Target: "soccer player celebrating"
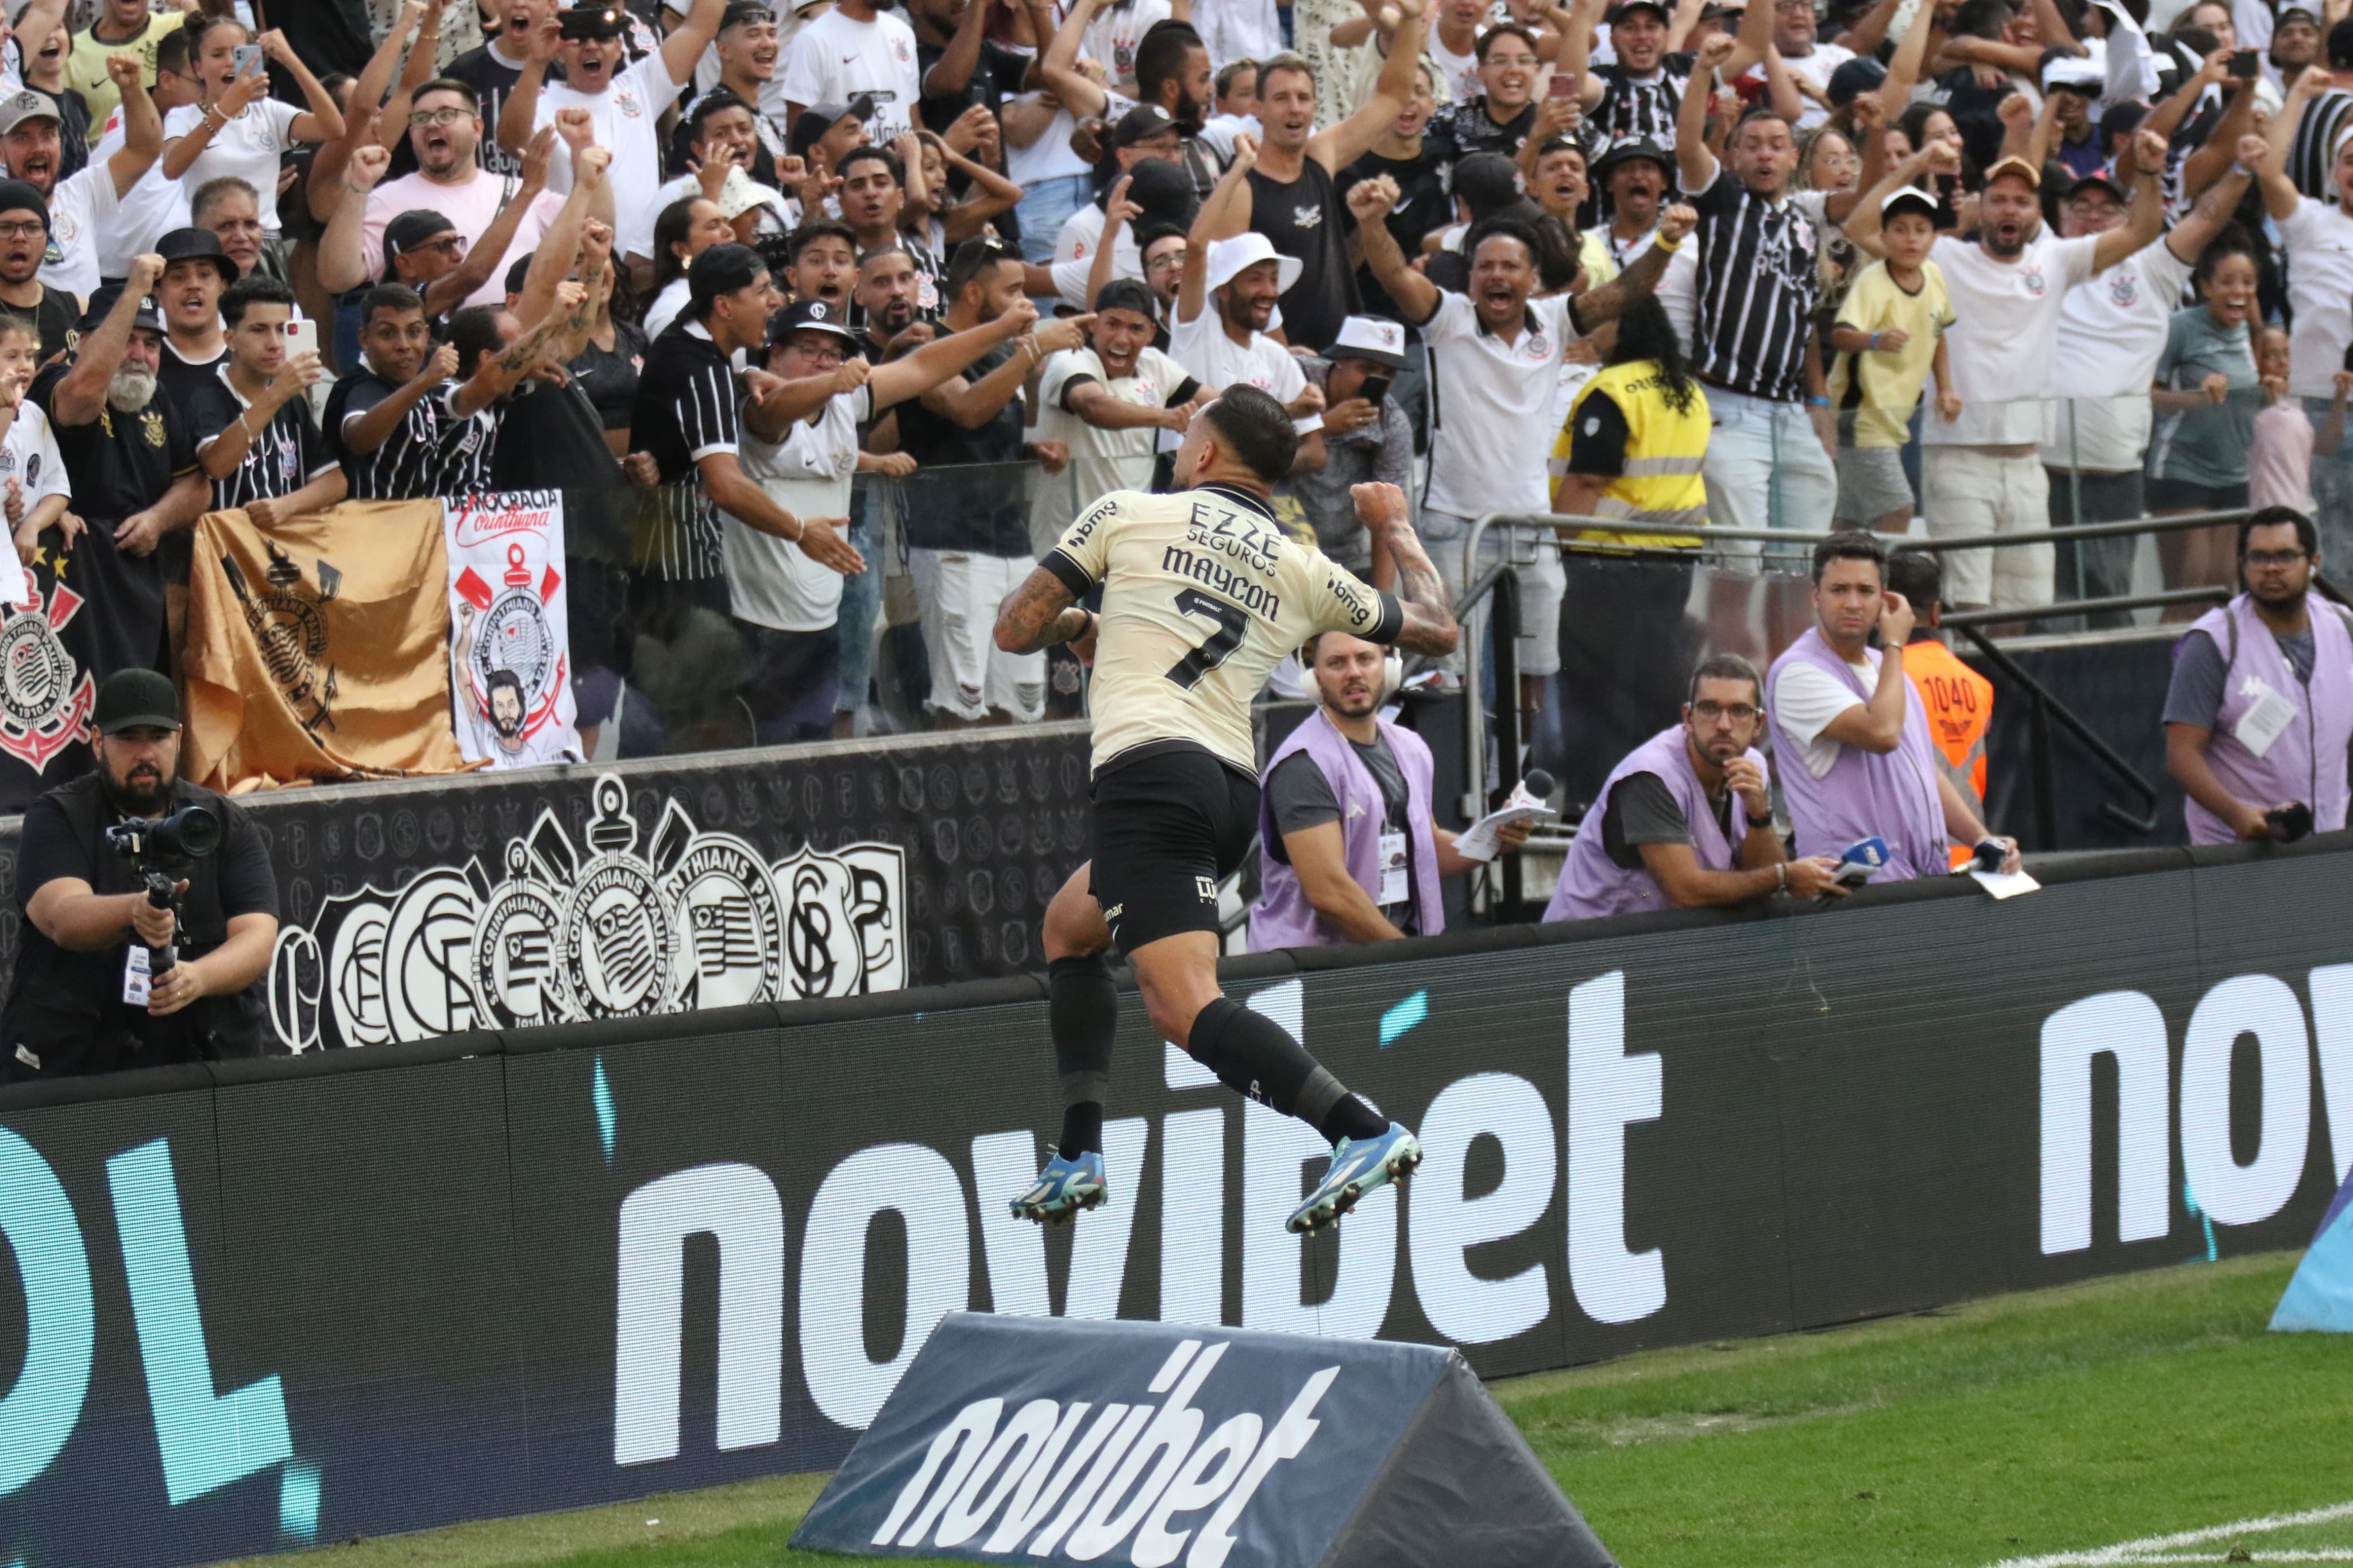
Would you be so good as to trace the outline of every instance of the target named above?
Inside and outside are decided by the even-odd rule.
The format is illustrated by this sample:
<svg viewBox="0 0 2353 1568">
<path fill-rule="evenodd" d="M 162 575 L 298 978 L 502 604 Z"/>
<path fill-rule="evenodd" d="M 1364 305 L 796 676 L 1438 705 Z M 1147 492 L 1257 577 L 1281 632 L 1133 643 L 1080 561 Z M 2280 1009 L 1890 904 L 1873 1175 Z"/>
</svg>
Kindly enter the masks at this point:
<svg viewBox="0 0 2353 1568">
<path fill-rule="evenodd" d="M 1299 441 L 1291 416 L 1269 393 L 1238 383 L 1194 416 L 1174 464 L 1179 494 L 1112 493 L 1086 510 L 998 612 L 995 639 L 1008 652 L 1031 652 L 1065 641 L 1094 666 L 1092 856 L 1056 893 L 1045 918 L 1050 1027 L 1067 1107 L 1061 1141 L 1036 1184 L 1010 1204 L 1015 1215 L 1058 1222 L 1105 1200 L 1101 1133 L 1117 1005 L 1106 950 L 1114 942 L 1134 965 L 1152 1024 L 1235 1089 L 1308 1123 L 1335 1144 L 1328 1173 L 1287 1222 L 1292 1232 L 1311 1233 L 1335 1221 L 1365 1194 L 1412 1171 L 1422 1155 L 1414 1135 L 1352 1094 L 1278 1024 L 1221 995 L 1218 983 L 1217 889 L 1250 845 L 1260 812 L 1250 705 L 1276 663 L 1314 634 L 1334 630 L 1433 655 L 1451 652 L 1458 635 L 1441 582 L 1412 528 L 1402 491 L 1386 483 L 1354 486 L 1356 512 L 1398 563 L 1399 595 L 1374 591 L 1314 547 L 1292 542 L 1270 509 L 1271 487 L 1290 472 Z M 1101 584 L 1101 616 L 1075 603 Z"/>
</svg>

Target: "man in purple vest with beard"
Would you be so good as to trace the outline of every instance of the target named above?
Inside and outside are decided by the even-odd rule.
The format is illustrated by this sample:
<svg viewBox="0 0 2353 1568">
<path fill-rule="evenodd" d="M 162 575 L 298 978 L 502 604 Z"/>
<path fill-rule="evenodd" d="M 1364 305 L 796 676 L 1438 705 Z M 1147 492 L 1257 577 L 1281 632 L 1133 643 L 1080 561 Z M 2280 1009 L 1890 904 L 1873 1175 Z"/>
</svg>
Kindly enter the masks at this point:
<svg viewBox="0 0 2353 1568">
<path fill-rule="evenodd" d="M 1763 729 L 1762 684 L 1753 664 L 1736 655 L 1717 653 L 1700 663 L 1680 722 L 1651 738 L 1618 764 L 1581 824 L 1544 918 L 1548 922 L 1663 909 L 1731 905 L 1785 890 L 1801 899 L 1846 893 L 1834 880 L 1835 861 L 1820 857 L 1789 860 L 1774 825 L 1766 761 L 1754 746 Z"/>
<path fill-rule="evenodd" d="M 2324 831 L 2345 827 L 2348 815 L 2348 743 L 2353 737 L 2353 641 L 2343 612 L 2331 605 L 2313 606 L 2308 589 L 2319 564 L 2314 523 L 2292 508 L 2272 506 L 2254 512 L 2239 528 L 2238 553 L 2245 592 L 2200 618 L 2177 645 L 2165 709 L 2168 773 L 2184 788 L 2189 837 L 2198 844 L 2296 837 L 2274 816 L 2299 803 L 2310 808 L 2312 828 Z"/>
<path fill-rule="evenodd" d="M 1967 846 L 2000 845 L 2001 869 L 2017 870 L 2021 861 L 2015 840 L 1989 834 L 1971 804 L 1937 768 L 1925 706 L 1904 669 L 1904 653 L 1915 616 L 1904 597 L 1883 588 L 1883 546 L 1873 534 L 1847 531 L 1816 546 L 1812 564 L 1817 626 L 1802 634 L 1771 666 L 1766 688 L 1776 758 L 1799 855 L 1837 858 L 1861 839 L 1883 837 L 1891 851 L 1878 880 L 1948 875 L 1947 840 Z M 1883 649 L 1868 646 L 1873 627 L 1880 631 Z"/>
<path fill-rule="evenodd" d="M 1251 951 L 1435 935 L 1445 929 L 1439 882 L 1483 864 L 1455 854 L 1453 832 L 1437 826 L 1432 814 L 1432 757 L 1426 742 L 1378 716 L 1385 692 L 1387 648 L 1338 631 L 1324 632 L 1302 649 L 1319 698 L 1318 710 L 1295 728 L 1271 760 L 1261 785 L 1261 832 L 1265 852 L 1262 895 L 1250 916 Z M 1527 837 L 1528 824 L 1519 821 L 1497 834 L 1503 848 L 1516 848 Z"/>
</svg>

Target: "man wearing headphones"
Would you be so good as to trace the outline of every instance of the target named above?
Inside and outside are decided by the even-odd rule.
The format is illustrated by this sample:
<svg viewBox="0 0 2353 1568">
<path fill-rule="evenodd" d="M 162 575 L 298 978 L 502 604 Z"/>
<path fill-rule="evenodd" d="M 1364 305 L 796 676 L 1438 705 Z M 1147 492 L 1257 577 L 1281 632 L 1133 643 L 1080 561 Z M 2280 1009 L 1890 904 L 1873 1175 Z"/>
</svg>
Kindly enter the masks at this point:
<svg viewBox="0 0 2353 1568">
<path fill-rule="evenodd" d="M 1276 751 L 1261 780 L 1261 830 L 1264 852 L 1261 897 L 1250 914 L 1251 951 L 1435 935 L 1445 929 L 1439 882 L 1483 864 L 1455 853 L 1455 834 L 1436 825 L 1432 814 L 1432 755 L 1424 740 L 1378 716 L 1390 693 L 1394 665 L 1385 646 L 1338 632 L 1324 632 L 1302 649 L 1319 706 Z M 1529 824 L 1522 820 L 1498 830 L 1501 847 L 1514 849 L 1527 837 Z"/>
</svg>

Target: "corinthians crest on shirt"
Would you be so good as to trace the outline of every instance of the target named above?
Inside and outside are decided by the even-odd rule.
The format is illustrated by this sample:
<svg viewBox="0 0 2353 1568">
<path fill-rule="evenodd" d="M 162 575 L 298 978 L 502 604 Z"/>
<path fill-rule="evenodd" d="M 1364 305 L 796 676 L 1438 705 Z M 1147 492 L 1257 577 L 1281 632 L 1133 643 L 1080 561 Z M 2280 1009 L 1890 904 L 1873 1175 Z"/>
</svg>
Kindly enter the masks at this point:
<svg viewBox="0 0 2353 1568">
<path fill-rule="evenodd" d="M 82 606 L 83 601 L 61 583 L 52 582 L 47 595 L 28 578 L 28 600 L 24 604 L 6 606 L 0 621 L 0 748 L 37 773 L 45 773 L 50 762 L 68 747 L 86 738 L 87 722 L 95 699 L 91 673 L 79 668 L 59 635 Z"/>
<path fill-rule="evenodd" d="M 894 990 L 906 984 L 904 850 L 890 844 L 852 844 L 827 853 L 806 847 L 773 862 L 740 836 L 700 829 L 677 798 L 664 798 L 653 835 L 640 847 L 640 826 L 620 778 L 604 774 L 592 785 L 593 814 L 575 840 L 554 803 L 494 857 L 504 876 L 494 883 L 480 862 L 430 868 L 395 893 L 372 888 L 328 900 L 311 927 L 288 926 L 273 952 L 269 987 L 272 1027 L 291 1050 L 406 1042 L 473 1027 L 506 1027 Z"/>
</svg>

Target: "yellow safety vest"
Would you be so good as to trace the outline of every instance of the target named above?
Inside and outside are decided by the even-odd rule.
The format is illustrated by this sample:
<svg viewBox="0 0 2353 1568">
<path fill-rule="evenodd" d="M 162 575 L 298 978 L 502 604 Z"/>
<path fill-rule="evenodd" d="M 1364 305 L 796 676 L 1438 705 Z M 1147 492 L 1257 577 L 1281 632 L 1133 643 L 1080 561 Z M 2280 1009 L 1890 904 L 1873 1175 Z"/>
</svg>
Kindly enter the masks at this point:
<svg viewBox="0 0 2353 1568">
<path fill-rule="evenodd" d="M 1612 479 L 1596 504 L 1593 515 L 1689 526 L 1707 523 L 1706 492 L 1701 468 L 1712 426 L 1704 391 L 1694 383 L 1688 412 L 1678 413 L 1665 396 L 1656 361 L 1639 361 L 1606 367 L 1579 390 L 1554 442 L 1548 468 L 1554 499 L 1568 468 L 1576 425 L 1587 399 L 1597 392 L 1606 393 L 1620 410 L 1630 429 L 1621 472 Z M 1675 534 L 1617 534 L 1586 529 L 1578 539 L 1649 547 L 1699 547 L 1700 538 Z"/>
</svg>

